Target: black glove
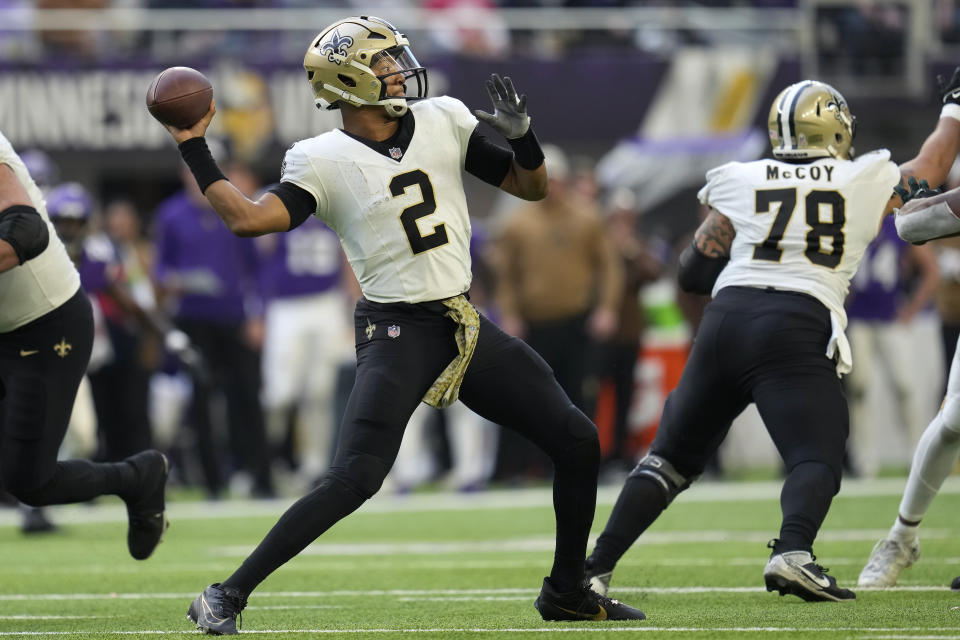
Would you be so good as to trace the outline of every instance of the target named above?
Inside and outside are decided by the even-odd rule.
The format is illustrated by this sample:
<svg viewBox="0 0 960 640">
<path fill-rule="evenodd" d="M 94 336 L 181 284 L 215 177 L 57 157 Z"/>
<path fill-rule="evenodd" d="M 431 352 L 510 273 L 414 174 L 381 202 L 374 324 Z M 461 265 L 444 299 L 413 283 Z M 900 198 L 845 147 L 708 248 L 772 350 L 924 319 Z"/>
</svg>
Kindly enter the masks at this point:
<svg viewBox="0 0 960 640">
<path fill-rule="evenodd" d="M 960 67 L 956 67 L 949 81 L 946 81 L 943 76 L 937 75 L 937 81 L 943 105 L 944 104 L 952 103 L 960 105 Z"/>
<path fill-rule="evenodd" d="M 897 185 L 893 189 L 900 197 L 904 205 L 910 200 L 916 198 L 924 198 L 934 196 L 943 192 L 939 189 L 930 187 L 926 180 L 917 181 L 916 177 L 910 176 L 908 180 L 909 191 L 901 185 Z M 956 79 L 958 74 L 956 71 L 953 77 Z M 960 67 L 957 71 L 960 72 Z"/>
</svg>

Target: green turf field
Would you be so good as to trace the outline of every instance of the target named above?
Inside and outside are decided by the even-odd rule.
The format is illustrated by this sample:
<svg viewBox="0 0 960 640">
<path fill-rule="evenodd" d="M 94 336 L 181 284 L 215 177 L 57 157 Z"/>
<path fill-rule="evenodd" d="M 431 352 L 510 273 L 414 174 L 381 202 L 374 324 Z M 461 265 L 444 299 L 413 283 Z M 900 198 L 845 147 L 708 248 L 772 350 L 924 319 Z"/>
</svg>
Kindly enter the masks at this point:
<svg viewBox="0 0 960 640">
<path fill-rule="evenodd" d="M 779 483 L 701 483 L 682 495 L 626 557 L 615 573 L 610 595 L 640 607 L 649 617 L 642 623 L 544 623 L 531 605 L 552 559 L 553 520 L 548 489 L 495 491 L 466 496 L 434 492 L 403 497 L 379 496 L 268 579 L 253 596 L 243 616 L 243 634 L 263 637 L 431 640 L 445 638 L 698 638 L 960 638 L 960 595 L 946 587 L 960 571 L 960 481 L 950 477 L 923 525 L 921 561 L 901 577 L 901 587 L 885 591 L 859 591 L 856 603 L 810 603 L 765 592 L 761 575 L 767 554 L 764 543 L 777 534 Z M 190 601 L 208 583 L 224 579 L 255 545 L 289 501 L 204 503 L 183 499 L 170 502 L 171 529 L 152 559 L 140 563 L 126 556 L 124 514 L 118 499 L 104 499 L 96 506 L 62 507 L 52 511 L 61 532 L 28 539 L 19 532 L 16 512 L 0 509 L 0 637 L 115 638 L 197 634 L 184 615 Z M 814 552 L 843 585 L 851 588 L 876 539 L 883 535 L 894 517 L 903 479 L 885 479 L 868 483 L 848 482 L 835 502 Z M 593 534 L 601 531 L 619 487 L 602 488 Z"/>
</svg>

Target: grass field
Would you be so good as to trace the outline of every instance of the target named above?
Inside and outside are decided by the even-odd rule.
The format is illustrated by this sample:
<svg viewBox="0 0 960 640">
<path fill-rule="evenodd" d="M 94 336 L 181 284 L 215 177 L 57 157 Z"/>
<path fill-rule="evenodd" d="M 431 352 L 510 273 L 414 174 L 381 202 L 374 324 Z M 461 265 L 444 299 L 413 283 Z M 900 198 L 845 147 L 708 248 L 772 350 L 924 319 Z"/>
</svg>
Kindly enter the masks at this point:
<svg viewBox="0 0 960 640">
<path fill-rule="evenodd" d="M 438 493 L 377 497 L 260 585 L 243 614 L 243 634 L 262 637 L 311 638 L 337 636 L 354 639 L 538 638 L 777 638 L 960 638 L 960 595 L 946 587 L 960 571 L 960 478 L 950 478 L 923 525 L 921 561 L 902 576 L 900 588 L 883 591 L 859 590 L 856 603 L 810 603 L 765 592 L 761 575 L 768 553 L 764 544 L 777 533 L 779 521 L 779 482 L 701 483 L 682 495 L 624 559 L 615 574 L 610 595 L 643 608 L 649 619 L 641 623 L 543 623 L 532 604 L 552 557 L 553 524 L 549 489 L 495 491 L 466 496 Z M 139 563 L 126 556 L 124 512 L 118 499 L 104 499 L 96 506 L 60 507 L 51 512 L 61 526 L 60 532 L 30 539 L 19 533 L 16 512 L 0 509 L 0 637 L 115 638 L 197 634 L 184 617 L 189 602 L 208 583 L 225 579 L 259 540 L 290 501 L 206 503 L 175 498 L 168 511 L 173 525 L 152 559 Z M 875 541 L 883 535 L 894 517 L 903 479 L 846 483 L 822 531 L 814 552 L 844 586 L 852 586 Z M 619 487 L 602 488 L 593 534 L 601 531 Z"/>
</svg>

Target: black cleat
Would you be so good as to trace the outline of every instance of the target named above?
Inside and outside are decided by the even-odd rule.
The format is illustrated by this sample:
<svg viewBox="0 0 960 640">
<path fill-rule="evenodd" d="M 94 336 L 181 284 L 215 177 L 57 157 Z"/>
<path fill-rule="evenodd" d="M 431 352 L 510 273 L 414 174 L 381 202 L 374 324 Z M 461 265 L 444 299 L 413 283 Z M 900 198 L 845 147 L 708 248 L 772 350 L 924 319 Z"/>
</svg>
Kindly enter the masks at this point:
<svg viewBox="0 0 960 640">
<path fill-rule="evenodd" d="M 142 560 L 149 557 L 161 540 L 168 525 L 164 515 L 165 505 L 165 487 L 170 465 L 165 455 L 155 450 L 147 450 L 129 457 L 125 461 L 133 466 L 137 473 L 137 489 L 130 496 L 123 496 L 127 506 L 129 527 L 127 539 L 129 552 L 134 559 Z"/>
<path fill-rule="evenodd" d="M 577 590 L 564 593 L 556 592 L 549 578 L 545 578 L 541 591 L 534 604 L 545 621 L 592 621 L 615 620 L 642 620 L 646 618 L 645 614 L 640 610 L 598 594 L 589 588 L 585 581 Z"/>
<path fill-rule="evenodd" d="M 773 554 L 763 571 L 767 591 L 778 591 L 781 596 L 789 594 L 795 595 L 808 602 L 827 601 L 843 602 L 855 600 L 856 596 L 852 590 L 838 587 L 836 579 L 826 573 L 827 569 L 815 563 L 815 558 L 810 552 L 797 550 Z"/>
<path fill-rule="evenodd" d="M 35 507 L 29 507 L 25 505 L 21 505 L 22 521 L 21 528 L 21 532 L 25 534 L 34 534 L 55 532 L 57 529 L 56 525 L 47 517 L 46 512 L 43 508 Z"/>
<path fill-rule="evenodd" d="M 238 625 L 241 621 L 241 612 L 247 604 L 247 599 L 238 589 L 223 586 L 219 583 L 214 583 L 207 587 L 189 606 L 186 618 L 196 624 L 197 628 L 210 635 L 234 635 L 238 633 Z"/>
<path fill-rule="evenodd" d="M 960 590 L 960 576 L 956 577 L 952 581 L 950 586 L 951 590 L 957 591 Z"/>
</svg>

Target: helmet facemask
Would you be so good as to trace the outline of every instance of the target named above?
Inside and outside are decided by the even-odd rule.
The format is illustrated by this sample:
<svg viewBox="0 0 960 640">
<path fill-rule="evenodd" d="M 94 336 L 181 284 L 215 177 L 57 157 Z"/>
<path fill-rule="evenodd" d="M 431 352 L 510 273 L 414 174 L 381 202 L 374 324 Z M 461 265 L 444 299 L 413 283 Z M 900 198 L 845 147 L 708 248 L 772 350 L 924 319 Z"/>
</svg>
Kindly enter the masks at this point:
<svg viewBox="0 0 960 640">
<path fill-rule="evenodd" d="M 406 37 L 385 21 L 378 18 L 361 16 L 342 20 L 329 27 L 315 38 L 304 59 L 304 67 L 316 97 L 315 102 L 319 108 L 336 109 L 342 101 L 355 106 L 383 105 L 389 116 L 400 117 L 406 113 L 408 100 L 426 98 L 428 89 L 426 70 L 419 64 L 409 47 Z M 394 77 L 400 73 L 403 77 L 404 96 L 390 95 Z"/>
</svg>

